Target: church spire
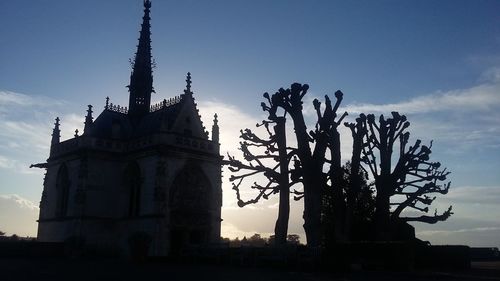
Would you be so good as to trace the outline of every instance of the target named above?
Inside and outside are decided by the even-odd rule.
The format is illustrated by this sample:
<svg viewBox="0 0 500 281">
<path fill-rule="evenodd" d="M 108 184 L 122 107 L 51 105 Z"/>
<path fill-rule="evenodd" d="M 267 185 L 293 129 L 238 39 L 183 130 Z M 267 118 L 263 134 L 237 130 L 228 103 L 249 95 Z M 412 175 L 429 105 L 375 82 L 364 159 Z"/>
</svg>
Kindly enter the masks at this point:
<svg viewBox="0 0 500 281">
<path fill-rule="evenodd" d="M 128 86 L 130 94 L 129 101 L 129 114 L 139 116 L 141 116 L 148 113 L 149 111 L 151 100 L 151 93 L 154 92 L 152 72 L 153 65 L 151 51 L 150 13 L 151 4 L 151 0 L 144 0 L 144 13 L 137 50 L 133 64 L 132 71 L 130 78 L 130 83 Z"/>
</svg>

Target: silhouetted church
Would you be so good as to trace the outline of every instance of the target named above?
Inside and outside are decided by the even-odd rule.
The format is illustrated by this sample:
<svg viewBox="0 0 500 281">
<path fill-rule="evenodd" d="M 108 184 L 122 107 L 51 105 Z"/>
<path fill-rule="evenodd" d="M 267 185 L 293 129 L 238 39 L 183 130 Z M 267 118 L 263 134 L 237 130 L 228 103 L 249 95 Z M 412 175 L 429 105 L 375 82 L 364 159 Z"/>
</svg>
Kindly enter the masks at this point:
<svg viewBox="0 0 500 281">
<path fill-rule="evenodd" d="M 211 141 L 202 124 L 191 89 L 191 78 L 189 72 L 186 79 L 187 85 L 182 95 L 151 105 L 151 95 L 154 91 L 153 86 L 150 32 L 150 0 L 145 0 L 143 21 L 129 85 L 129 107 L 123 107 L 110 103 L 107 97 L 103 112 L 93 121 L 92 106 L 88 106 L 83 133 L 65 141 L 60 140 L 59 121 L 57 117 L 52 136 L 50 155 L 46 163 L 39 165 L 47 169 L 40 207 L 38 241 L 68 241 L 76 239 L 90 246 L 111 248 L 127 252 L 129 242 L 135 236 L 151 238 L 150 255 L 167 255 L 186 245 L 218 242 L 220 237 L 221 209 L 222 201 L 220 156 L 219 152 L 217 116 L 214 121 Z"/>
</svg>

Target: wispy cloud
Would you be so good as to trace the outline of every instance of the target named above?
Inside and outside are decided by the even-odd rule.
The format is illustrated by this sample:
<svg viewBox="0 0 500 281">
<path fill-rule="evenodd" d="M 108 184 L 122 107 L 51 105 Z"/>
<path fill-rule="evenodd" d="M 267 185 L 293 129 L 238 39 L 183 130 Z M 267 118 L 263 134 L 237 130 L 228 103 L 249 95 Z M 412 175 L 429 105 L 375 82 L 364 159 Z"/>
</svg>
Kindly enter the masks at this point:
<svg viewBox="0 0 500 281">
<path fill-rule="evenodd" d="M 445 198 L 445 200 L 450 201 L 463 203 L 470 204 L 476 204 L 481 205 L 488 204 L 497 205 L 500 201 L 500 186 L 463 186 L 461 187 L 453 187 Z"/>
<path fill-rule="evenodd" d="M 483 73 L 480 78 L 480 81 L 487 82 L 487 83 L 490 82 L 499 83 L 500 81 L 500 67 L 492 67 L 483 72 Z"/>
<path fill-rule="evenodd" d="M 31 201 L 25 198 L 24 198 L 17 194 L 3 194 L 5 195 L 0 195 L 0 199 L 5 200 L 9 200 L 15 202 L 18 207 L 20 208 L 27 209 L 35 211 L 39 211 L 39 207 Z"/>
<path fill-rule="evenodd" d="M 494 226 L 490 226 L 492 227 L 485 227 L 469 228 L 465 229 L 449 230 L 429 230 L 417 232 L 418 235 L 433 235 L 440 234 L 449 235 L 457 233 L 477 232 L 496 231 L 500 230 L 500 226 L 496 227 Z"/>
<path fill-rule="evenodd" d="M 31 201 L 16 194 L 5 194 L 0 196 L 0 230 L 5 232 L 9 235 L 15 234 L 23 236 L 36 236 L 37 223 L 36 222 L 38 215 L 39 209 L 37 205 Z"/>
<path fill-rule="evenodd" d="M 462 228 L 447 230 L 440 229 L 434 230 L 417 231 L 416 234 L 420 239 L 427 240 L 436 245 L 442 244 L 455 245 L 466 245 L 476 247 L 500 247 L 500 225 L 487 225 L 489 226 L 484 226 L 469 228 Z"/>
<path fill-rule="evenodd" d="M 29 166 L 30 165 L 28 162 L 20 161 L 15 159 L 11 159 L 4 156 L 0 155 L 0 168 L 7 169 L 9 169 L 18 173 L 23 174 L 37 174 L 41 173 L 41 171 L 37 169 L 30 169 Z"/>
<path fill-rule="evenodd" d="M 240 131 L 241 130 L 247 128 L 254 129 L 256 124 L 265 118 L 261 116 L 252 116 L 244 112 L 239 107 L 219 101 L 201 101 L 198 103 L 201 116 L 204 124 L 209 131 L 213 122 L 213 117 L 215 113 L 217 113 L 219 122 L 220 132 L 221 153 L 225 154 L 227 152 L 233 155 L 239 154 Z"/>
<path fill-rule="evenodd" d="M 0 168 L 7 168 L 11 166 L 12 165 L 11 161 L 7 158 L 1 155 L 0 156 Z"/>
<path fill-rule="evenodd" d="M 500 106 L 500 83 L 488 84 L 480 85 L 467 89 L 444 92 L 438 92 L 428 95 L 419 96 L 409 100 L 397 103 L 381 104 L 365 104 L 361 103 L 348 105 L 342 108 L 348 112 L 357 114 L 362 113 L 389 113 L 393 111 L 397 111 L 404 114 L 419 114 L 435 112 L 452 111 L 468 112 L 475 111 L 488 111 Z"/>
<path fill-rule="evenodd" d="M 432 225 L 419 223 L 415 223 L 416 233 L 419 238 L 430 241 L 437 244 L 456 244 L 458 243 L 476 246 L 500 246 L 500 220 L 497 214 L 500 213 L 500 207 L 497 202 L 500 202 L 500 186 L 463 186 L 453 187 L 453 185 L 448 194 L 437 199 L 433 207 L 441 211 L 452 205 L 454 214 L 447 221 Z"/>
<path fill-rule="evenodd" d="M 7 91 L 0 91 L 0 154 L 2 157 L 0 160 L 0 168 L 9 169 L 17 173 L 33 173 L 36 172 L 28 169 L 29 164 L 34 162 L 41 161 L 46 158 L 48 153 L 52 129 L 55 116 L 61 116 L 61 131 L 62 139 L 71 138 L 74 134 L 74 130 L 78 128 L 81 132 L 84 117 L 70 112 L 71 108 L 67 107 L 68 103 L 63 101 L 41 96 L 33 96 Z"/>
<path fill-rule="evenodd" d="M 32 106 L 41 107 L 64 105 L 65 103 L 64 101 L 56 100 L 47 97 L 41 96 L 34 96 L 8 91 L 4 91 L 0 90 L 0 110 L 6 107 L 11 106 L 17 106 L 28 107 Z"/>
<path fill-rule="evenodd" d="M 409 130 L 413 137 L 425 140 L 435 140 L 445 148 L 445 153 L 454 154 L 462 154 L 467 152 L 500 148 L 500 68 L 492 68 L 484 72 L 482 81 L 475 86 L 465 89 L 458 89 L 444 92 L 440 91 L 430 94 L 415 97 L 408 100 L 396 103 L 378 104 L 357 103 L 344 106 L 340 110 L 350 112 L 350 120 L 360 113 L 389 114 L 394 111 L 407 115 L 411 124 Z"/>
</svg>

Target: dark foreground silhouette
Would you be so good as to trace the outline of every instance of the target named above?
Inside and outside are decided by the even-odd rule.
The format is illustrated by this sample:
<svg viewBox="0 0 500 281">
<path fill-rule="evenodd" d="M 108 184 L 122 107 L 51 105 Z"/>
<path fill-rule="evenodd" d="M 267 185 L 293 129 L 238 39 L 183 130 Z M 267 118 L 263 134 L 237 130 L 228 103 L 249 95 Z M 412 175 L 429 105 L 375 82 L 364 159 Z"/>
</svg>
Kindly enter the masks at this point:
<svg viewBox="0 0 500 281">
<path fill-rule="evenodd" d="M 490 262 L 473 263 L 473 267 L 467 270 L 429 271 L 403 271 L 395 272 L 387 271 L 363 270 L 354 268 L 345 272 L 321 272 L 299 269 L 280 269 L 265 267 L 229 265 L 217 265 L 194 263 L 177 263 L 165 261 L 151 261 L 140 263 L 133 263 L 129 261 L 110 259 L 30 259 L 0 258 L 0 280 L 35 280 L 39 281 L 48 280 L 149 280 L 181 280 L 185 281 L 196 280 L 229 280 L 243 281 L 250 280 L 254 281 L 259 280 L 287 281 L 304 280 L 435 280 L 500 280 L 500 261 Z"/>
</svg>

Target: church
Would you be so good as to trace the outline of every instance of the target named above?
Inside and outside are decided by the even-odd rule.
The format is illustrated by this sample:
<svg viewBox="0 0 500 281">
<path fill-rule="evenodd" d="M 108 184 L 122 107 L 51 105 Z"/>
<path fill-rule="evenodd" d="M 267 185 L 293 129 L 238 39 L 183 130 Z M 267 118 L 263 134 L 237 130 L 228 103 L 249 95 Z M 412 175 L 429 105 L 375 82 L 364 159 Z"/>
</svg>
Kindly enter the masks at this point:
<svg viewBox="0 0 500 281">
<path fill-rule="evenodd" d="M 60 122 L 65 122 L 56 118 L 53 130 L 49 157 L 45 163 L 35 165 L 46 169 L 41 200 L 37 240 L 45 242 L 64 242 L 77 240 L 89 247 L 110 249 L 128 256 L 131 241 L 138 237 L 147 238 L 149 256 L 165 256 L 177 252 L 184 247 L 195 245 L 204 245 L 220 242 L 222 196 L 221 181 L 221 163 L 218 120 L 215 114 L 211 132 L 211 139 L 200 118 L 191 87 L 191 76 L 188 72 L 184 94 L 152 104 L 150 95 L 155 92 L 153 86 L 150 21 L 151 1 L 144 0 L 144 13 L 139 40 L 130 78 L 128 107 L 113 104 L 106 98 L 104 109 L 94 120 L 93 107 L 89 104 L 82 133 L 76 132 L 72 139 L 60 140 Z"/>
</svg>

